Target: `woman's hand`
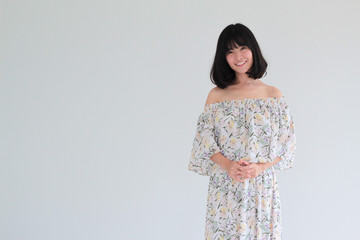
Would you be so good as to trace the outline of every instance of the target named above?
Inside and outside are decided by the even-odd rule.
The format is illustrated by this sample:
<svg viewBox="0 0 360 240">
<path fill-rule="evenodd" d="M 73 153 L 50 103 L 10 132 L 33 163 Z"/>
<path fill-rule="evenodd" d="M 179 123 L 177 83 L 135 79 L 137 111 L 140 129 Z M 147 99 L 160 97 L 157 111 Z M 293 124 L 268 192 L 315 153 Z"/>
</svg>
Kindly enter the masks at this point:
<svg viewBox="0 0 360 240">
<path fill-rule="evenodd" d="M 224 168 L 229 176 L 236 181 L 240 182 L 244 182 L 245 181 L 238 176 L 241 176 L 237 173 L 241 171 L 240 167 L 243 166 L 247 166 L 251 163 L 249 163 L 241 159 L 238 161 L 229 161 L 225 168 Z"/>
<path fill-rule="evenodd" d="M 262 164 L 252 163 L 245 162 L 248 164 L 244 166 L 241 166 L 239 162 L 236 163 L 240 166 L 237 167 L 238 170 L 236 176 L 237 178 L 241 178 L 246 179 L 253 178 L 257 177 L 260 173 L 264 171 L 265 169 Z"/>
</svg>

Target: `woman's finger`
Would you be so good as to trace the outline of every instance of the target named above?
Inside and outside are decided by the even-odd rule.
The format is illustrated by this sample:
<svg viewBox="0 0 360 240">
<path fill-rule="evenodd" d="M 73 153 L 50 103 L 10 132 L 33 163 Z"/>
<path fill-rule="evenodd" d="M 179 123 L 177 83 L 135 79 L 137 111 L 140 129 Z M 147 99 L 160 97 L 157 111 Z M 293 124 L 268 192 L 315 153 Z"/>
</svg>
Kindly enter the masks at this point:
<svg viewBox="0 0 360 240">
<path fill-rule="evenodd" d="M 243 178 L 241 177 L 237 177 L 238 181 L 240 182 L 244 182 Z"/>
<path fill-rule="evenodd" d="M 245 171 L 254 169 L 254 165 L 253 164 L 249 164 L 251 165 L 243 166 L 242 170 L 244 170 Z"/>
<path fill-rule="evenodd" d="M 243 182 L 244 180 L 240 177 L 234 176 L 233 179 L 239 182 Z"/>
<path fill-rule="evenodd" d="M 249 163 L 248 162 L 243 160 L 244 159 L 240 159 L 241 163 L 244 165 L 249 165 Z"/>
</svg>

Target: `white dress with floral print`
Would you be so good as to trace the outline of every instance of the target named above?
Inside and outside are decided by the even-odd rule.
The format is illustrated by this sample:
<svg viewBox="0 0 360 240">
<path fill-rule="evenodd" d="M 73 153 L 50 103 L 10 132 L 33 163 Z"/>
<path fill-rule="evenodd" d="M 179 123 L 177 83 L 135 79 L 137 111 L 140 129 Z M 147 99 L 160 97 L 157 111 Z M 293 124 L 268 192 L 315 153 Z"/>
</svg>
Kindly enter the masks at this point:
<svg viewBox="0 0 360 240">
<path fill-rule="evenodd" d="M 284 170 L 292 168 L 294 162 L 296 147 L 295 128 L 294 121 L 285 96 L 266 98 L 229 100 L 204 105 L 204 109 L 198 119 L 196 133 L 193 143 L 188 169 L 204 176 L 209 176 L 209 180 L 205 232 L 205 239 L 212 240 L 224 239 L 229 240 L 265 240 L 282 239 L 282 225 L 280 198 L 278 185 L 275 170 Z M 231 160 L 237 161 L 241 159 L 253 163 L 271 162 L 279 156 L 281 160 L 261 173 L 255 178 L 245 179 L 243 183 L 234 180 L 217 164 L 209 158 L 217 152 L 221 152 L 226 157 Z"/>
</svg>

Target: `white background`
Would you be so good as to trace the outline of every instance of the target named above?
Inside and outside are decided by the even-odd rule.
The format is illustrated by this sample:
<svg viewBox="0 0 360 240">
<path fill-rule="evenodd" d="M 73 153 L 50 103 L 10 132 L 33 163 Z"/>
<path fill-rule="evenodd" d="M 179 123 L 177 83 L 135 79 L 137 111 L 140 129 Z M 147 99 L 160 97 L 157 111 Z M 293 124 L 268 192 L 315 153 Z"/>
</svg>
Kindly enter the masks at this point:
<svg viewBox="0 0 360 240">
<path fill-rule="evenodd" d="M 227 25 L 238 22 L 244 24 L 252 30 L 269 65 L 266 76 L 261 80 L 268 84 L 278 87 L 287 98 L 296 123 L 297 149 L 294 169 L 278 172 L 285 240 L 353 239 L 358 236 L 359 196 L 359 109 L 359 44 L 360 40 L 359 21 L 360 1 L 350 1 L 190 1 L 155 1 L 15 0 L 3 0 L 0 4 L 0 114 L 0 240 L 6 240 L 153 239 L 160 240 L 203 239 L 208 178 L 187 171 L 187 166 L 198 116 L 202 110 L 207 95 L 212 86 L 209 74 L 219 34 Z"/>
</svg>

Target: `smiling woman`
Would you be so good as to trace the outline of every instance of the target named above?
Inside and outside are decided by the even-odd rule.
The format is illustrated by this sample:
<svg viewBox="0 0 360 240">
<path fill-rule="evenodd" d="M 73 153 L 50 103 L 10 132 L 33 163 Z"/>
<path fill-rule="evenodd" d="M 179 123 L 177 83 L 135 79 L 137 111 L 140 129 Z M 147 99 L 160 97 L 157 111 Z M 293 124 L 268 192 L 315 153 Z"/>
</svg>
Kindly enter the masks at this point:
<svg viewBox="0 0 360 240">
<path fill-rule="evenodd" d="M 199 116 L 188 169 L 201 175 L 210 177 L 208 191 L 205 236 L 206 239 L 267 239 L 278 240 L 282 239 L 282 224 L 279 189 L 275 170 L 285 170 L 293 167 L 296 147 L 295 124 L 286 99 L 276 87 L 266 85 L 260 79 L 266 71 L 267 65 L 254 36 L 248 28 L 241 24 L 227 26 L 220 35 L 211 74 L 212 80 L 217 86 L 211 90 L 206 101 L 203 112 Z"/>
<path fill-rule="evenodd" d="M 228 86 L 238 83 L 238 78 L 241 76 L 248 78 L 255 79 L 262 78 L 266 73 L 266 69 L 268 65 L 261 52 L 261 50 L 252 32 L 245 26 L 241 24 L 236 24 L 234 25 L 230 25 L 223 30 L 219 37 L 214 61 L 211 69 L 210 76 L 211 81 L 220 88 L 224 89 Z M 245 62 L 245 64 L 240 66 L 237 64 Z"/>
</svg>

